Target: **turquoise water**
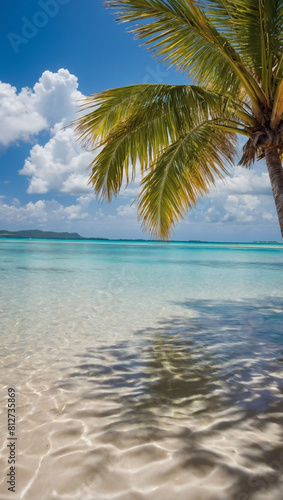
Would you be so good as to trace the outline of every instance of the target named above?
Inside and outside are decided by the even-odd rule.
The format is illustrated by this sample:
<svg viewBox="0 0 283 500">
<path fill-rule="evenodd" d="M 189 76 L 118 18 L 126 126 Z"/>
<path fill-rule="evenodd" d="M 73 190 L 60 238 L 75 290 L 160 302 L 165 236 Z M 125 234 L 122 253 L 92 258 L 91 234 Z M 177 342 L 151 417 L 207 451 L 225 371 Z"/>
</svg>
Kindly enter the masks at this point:
<svg viewBox="0 0 283 500">
<path fill-rule="evenodd" d="M 1 395 L 4 402 L 8 385 L 17 389 L 20 444 L 18 451 L 18 500 L 81 499 L 152 499 L 257 500 L 282 499 L 283 461 L 282 411 L 283 407 L 283 246 L 278 244 L 232 244 L 38 240 L 4 239 L 0 240 Z M 3 444 L 0 459 L 6 468 L 6 450 Z M 9 496 L 3 481 L 0 486 L 3 499 Z M 4 416 L 0 425 L 6 434 Z"/>
</svg>

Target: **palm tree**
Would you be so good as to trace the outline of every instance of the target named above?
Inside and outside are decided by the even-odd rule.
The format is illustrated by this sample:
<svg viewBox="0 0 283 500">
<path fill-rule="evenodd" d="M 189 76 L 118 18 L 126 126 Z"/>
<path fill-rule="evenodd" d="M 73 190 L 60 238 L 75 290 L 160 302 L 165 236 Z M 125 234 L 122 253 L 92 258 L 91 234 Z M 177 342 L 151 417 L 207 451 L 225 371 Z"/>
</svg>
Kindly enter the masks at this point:
<svg viewBox="0 0 283 500">
<path fill-rule="evenodd" d="M 124 181 L 128 184 L 134 180 L 139 168 L 142 174 L 141 189 L 138 199 L 139 217 L 146 229 L 156 237 L 169 238 L 170 229 L 185 212 L 196 204 L 198 198 L 206 194 L 215 181 L 227 174 L 236 156 L 237 134 L 243 134 L 247 139 L 240 162 L 243 167 L 250 167 L 256 159 L 265 159 L 271 183 L 281 231 L 283 237 L 283 171 L 281 163 L 283 152 L 283 0 L 108 0 L 105 6 L 117 9 L 119 22 L 129 23 L 132 31 L 151 50 L 159 61 L 174 66 L 192 78 L 195 85 L 142 84 L 108 90 L 87 97 L 83 106 L 86 113 L 76 121 L 76 133 L 83 144 L 98 150 L 91 165 L 90 180 L 98 197 L 110 200 L 117 195 Z"/>
</svg>

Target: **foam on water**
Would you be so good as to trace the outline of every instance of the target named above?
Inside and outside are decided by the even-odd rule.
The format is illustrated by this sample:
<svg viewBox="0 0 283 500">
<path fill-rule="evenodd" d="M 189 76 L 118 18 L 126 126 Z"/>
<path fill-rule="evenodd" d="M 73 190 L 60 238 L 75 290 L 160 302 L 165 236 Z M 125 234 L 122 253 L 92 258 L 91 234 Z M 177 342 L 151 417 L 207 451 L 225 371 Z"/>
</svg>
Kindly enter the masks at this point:
<svg viewBox="0 0 283 500">
<path fill-rule="evenodd" d="M 0 417 L 1 446 L 0 451 L 0 470 L 7 471 L 7 387 L 14 387 L 17 392 L 17 492 L 12 498 L 24 500 L 82 499 L 165 500 L 281 500 L 283 488 L 283 351 L 282 260 L 282 245 L 174 244 L 131 242 L 87 242 L 0 240 L 1 277 L 0 310 L 1 327 L 0 372 L 2 410 Z M 1 500 L 12 497 L 7 490 L 6 477 L 3 473 L 0 479 Z"/>
</svg>

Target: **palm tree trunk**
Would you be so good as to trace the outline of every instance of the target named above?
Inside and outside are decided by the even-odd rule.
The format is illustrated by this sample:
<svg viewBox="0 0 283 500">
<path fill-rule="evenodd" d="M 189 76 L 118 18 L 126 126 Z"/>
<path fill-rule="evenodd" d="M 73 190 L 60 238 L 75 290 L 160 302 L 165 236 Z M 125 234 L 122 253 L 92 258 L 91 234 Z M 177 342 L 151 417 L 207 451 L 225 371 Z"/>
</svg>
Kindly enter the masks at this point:
<svg viewBox="0 0 283 500">
<path fill-rule="evenodd" d="M 265 156 L 272 189 L 276 207 L 282 236 L 283 238 L 283 169 L 281 163 L 279 154 L 277 149 L 270 149 L 266 148 L 265 152 Z"/>
</svg>

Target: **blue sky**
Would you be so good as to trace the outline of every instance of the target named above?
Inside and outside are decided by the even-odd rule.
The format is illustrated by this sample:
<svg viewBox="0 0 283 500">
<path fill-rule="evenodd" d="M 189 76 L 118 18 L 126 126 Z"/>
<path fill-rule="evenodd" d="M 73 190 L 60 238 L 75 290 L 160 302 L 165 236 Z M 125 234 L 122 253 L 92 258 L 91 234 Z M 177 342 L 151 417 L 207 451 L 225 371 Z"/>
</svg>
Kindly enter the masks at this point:
<svg viewBox="0 0 283 500">
<path fill-rule="evenodd" d="M 0 114 L 2 125 L 0 129 L 0 229 L 16 230 L 36 228 L 46 230 L 78 232 L 82 235 L 113 238 L 148 238 L 137 221 L 136 206 L 132 204 L 139 191 L 138 183 L 123 191 L 112 204 L 98 202 L 87 184 L 88 178 L 87 167 L 93 156 L 75 141 L 72 129 L 61 129 L 76 117 L 79 100 L 85 96 L 105 89 L 139 83 L 166 83 L 183 84 L 188 83 L 186 76 L 158 65 L 154 60 L 124 28 L 115 22 L 115 15 L 103 6 L 101 0 L 9 0 L 0 4 L 1 31 Z M 177 225 L 172 235 L 173 239 L 184 240 L 194 239 L 216 241 L 281 240 L 279 228 L 267 172 L 263 163 L 256 163 L 253 169 L 248 171 L 237 166 L 225 183 L 219 183 L 216 189 Z"/>
</svg>

